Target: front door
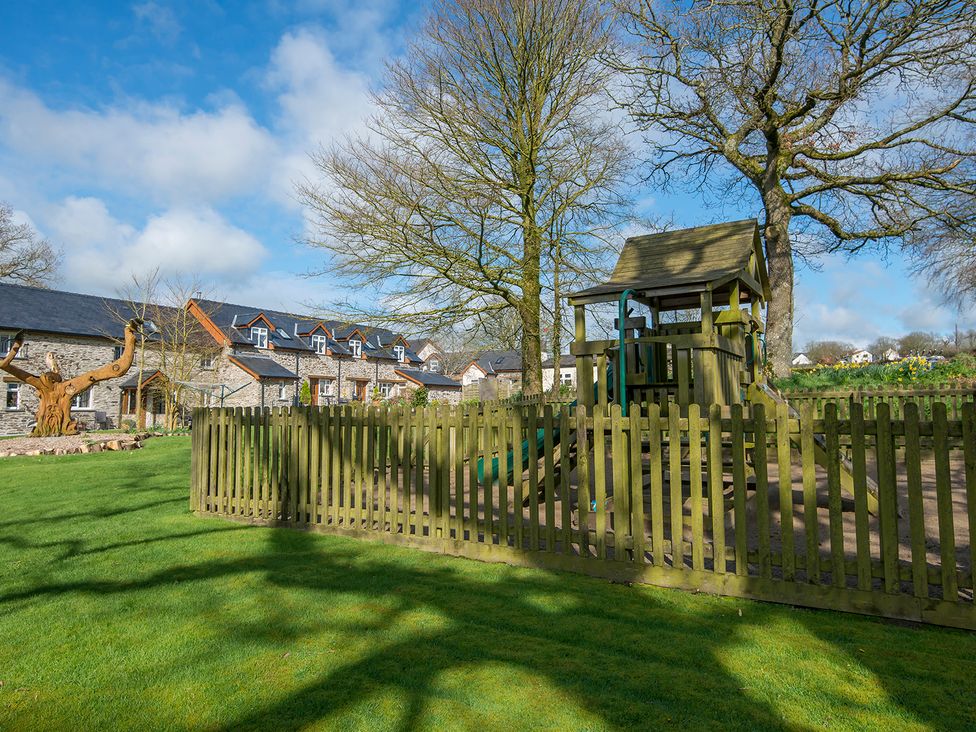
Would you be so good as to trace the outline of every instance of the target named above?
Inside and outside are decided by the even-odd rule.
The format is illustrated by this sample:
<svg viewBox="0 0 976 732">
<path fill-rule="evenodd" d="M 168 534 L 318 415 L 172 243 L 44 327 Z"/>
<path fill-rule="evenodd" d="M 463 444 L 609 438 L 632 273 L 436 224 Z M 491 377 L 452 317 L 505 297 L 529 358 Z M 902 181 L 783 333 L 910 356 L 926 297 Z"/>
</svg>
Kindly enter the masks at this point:
<svg viewBox="0 0 976 732">
<path fill-rule="evenodd" d="M 364 381 L 354 381 L 355 387 L 355 392 L 354 396 L 355 400 L 360 401 L 366 401 L 367 396 L 367 392 L 368 382 Z"/>
</svg>

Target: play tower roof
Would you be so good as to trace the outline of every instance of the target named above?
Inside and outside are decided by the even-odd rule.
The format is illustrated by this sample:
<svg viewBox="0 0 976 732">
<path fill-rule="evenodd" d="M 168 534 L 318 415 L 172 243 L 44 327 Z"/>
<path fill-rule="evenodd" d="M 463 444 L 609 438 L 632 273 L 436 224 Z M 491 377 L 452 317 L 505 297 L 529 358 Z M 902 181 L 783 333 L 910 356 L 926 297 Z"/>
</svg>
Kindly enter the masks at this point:
<svg viewBox="0 0 976 732">
<path fill-rule="evenodd" d="M 699 293 L 710 288 L 715 295 L 730 291 L 736 282 L 763 300 L 769 300 L 768 276 L 757 221 L 752 219 L 632 237 L 627 239 L 610 279 L 605 283 L 576 292 L 568 297 L 572 305 L 616 300 L 625 290 L 634 289 L 636 299 L 655 302 L 662 310 L 699 307 Z"/>
</svg>

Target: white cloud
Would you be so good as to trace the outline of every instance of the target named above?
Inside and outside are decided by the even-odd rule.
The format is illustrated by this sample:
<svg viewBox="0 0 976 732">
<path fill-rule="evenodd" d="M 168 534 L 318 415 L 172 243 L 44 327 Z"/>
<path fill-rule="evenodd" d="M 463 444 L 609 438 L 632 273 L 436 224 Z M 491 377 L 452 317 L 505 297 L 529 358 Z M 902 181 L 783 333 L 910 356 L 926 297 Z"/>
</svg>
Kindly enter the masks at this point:
<svg viewBox="0 0 976 732">
<path fill-rule="evenodd" d="M 178 21 L 172 9 L 161 5 L 151 0 L 133 6 L 133 13 L 138 21 L 147 25 L 151 33 L 162 42 L 170 43 L 176 40 L 182 31 L 182 27 Z"/>
<path fill-rule="evenodd" d="M 260 270 L 268 255 L 263 245 L 248 233 L 228 223 L 214 210 L 207 208 L 172 208 L 149 218 L 141 230 L 114 218 L 100 199 L 71 197 L 54 207 L 47 221 L 53 237 L 65 243 L 64 281 L 73 289 L 111 294 L 132 275 L 145 274 L 157 268 L 163 276 L 198 277 L 205 281 L 247 279 Z"/>
<path fill-rule="evenodd" d="M 278 114 L 275 125 L 282 138 L 283 153 L 271 175 L 270 192 L 281 203 L 295 207 L 294 184 L 301 179 L 317 177 L 308 154 L 341 140 L 345 135 L 364 132 L 364 123 L 373 111 L 367 76 L 339 65 L 331 50 L 325 34 L 321 29 L 304 28 L 284 35 L 272 53 L 265 81 L 267 88 L 277 93 Z"/>
<path fill-rule="evenodd" d="M 58 169 L 68 170 L 90 185 L 94 181 L 111 188 L 140 191 L 166 203 L 213 202 L 231 196 L 253 192 L 261 187 L 263 174 L 274 157 L 277 145 L 269 132 L 258 125 L 243 106 L 232 101 L 211 112 L 199 110 L 186 114 L 169 104 L 130 103 L 124 108 L 54 110 L 34 94 L 0 80 L 0 97 L 5 98 L 0 110 L 0 137 L 7 148 L 24 157 Z"/>
<path fill-rule="evenodd" d="M 292 273 L 280 271 L 263 271 L 245 279 L 218 283 L 210 297 L 219 301 L 298 313 L 311 312 L 310 304 L 328 303 L 340 298 L 342 294 L 335 283 L 323 278 L 310 279 L 299 277 Z"/>
</svg>

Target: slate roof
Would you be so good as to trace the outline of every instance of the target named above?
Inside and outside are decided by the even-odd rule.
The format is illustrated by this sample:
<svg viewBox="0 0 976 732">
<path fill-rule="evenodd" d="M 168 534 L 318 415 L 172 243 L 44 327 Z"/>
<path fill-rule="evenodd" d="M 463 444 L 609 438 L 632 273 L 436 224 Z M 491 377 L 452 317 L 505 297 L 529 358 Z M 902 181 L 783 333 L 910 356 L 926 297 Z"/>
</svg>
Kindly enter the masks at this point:
<svg viewBox="0 0 976 732">
<path fill-rule="evenodd" d="M 207 300 L 196 300 L 201 309 L 234 345 L 255 347 L 248 329 L 243 326 L 262 315 L 275 327 L 268 335 L 269 345 L 278 350 L 314 351 L 310 335 L 305 335 L 321 323 L 334 336 L 327 339 L 327 347 L 334 355 L 351 355 L 346 339 L 358 330 L 365 338 L 363 350 L 367 357 L 396 360 L 392 347 L 399 336 L 392 331 L 381 328 L 374 328 L 332 320 L 326 320 L 279 311 Z M 423 363 L 413 348 L 406 348 L 405 357 L 407 363 L 418 364 Z"/>
<path fill-rule="evenodd" d="M 654 290 L 683 287 L 686 291 L 702 291 L 708 283 L 727 278 L 732 278 L 748 269 L 750 256 L 756 252 L 761 259 L 762 287 L 767 288 L 765 266 L 756 218 L 730 222 L 627 238 L 610 279 L 605 283 L 579 291 L 570 296 L 570 300 L 595 296 L 615 296 L 632 289 L 652 295 Z"/>
<path fill-rule="evenodd" d="M 136 369 L 133 374 L 123 381 L 119 386 L 122 389 L 136 389 L 139 384 L 139 374 Z M 142 386 L 144 386 L 149 382 L 157 377 L 157 376 L 165 378 L 161 371 L 157 370 L 149 371 L 147 370 L 143 372 Z"/>
<path fill-rule="evenodd" d="M 123 313 L 127 317 L 135 315 L 128 302 L 117 299 L 0 282 L 0 329 L 50 333 L 121 339 L 125 328 L 116 313 Z"/>
<path fill-rule="evenodd" d="M 522 365 L 521 353 L 517 351 L 511 351 L 491 350 L 478 353 L 473 360 L 487 374 L 493 374 L 507 372 L 521 371 Z"/>
<path fill-rule="evenodd" d="M 272 359 L 268 357 L 259 355 L 249 355 L 235 354 L 229 357 L 230 361 L 240 366 L 261 378 L 282 379 L 298 379 L 299 377 L 292 371 L 282 366 Z"/>
<path fill-rule="evenodd" d="M 571 367 L 575 367 L 576 363 L 576 357 L 571 354 L 563 354 L 560 358 L 560 367 L 564 368 Z M 554 360 L 552 357 L 542 362 L 542 368 L 553 368 Z"/>
<path fill-rule="evenodd" d="M 438 373 L 413 369 L 395 369 L 395 373 L 407 379 L 415 382 L 427 387 L 439 389 L 461 389 L 462 385 L 453 379 Z"/>
</svg>

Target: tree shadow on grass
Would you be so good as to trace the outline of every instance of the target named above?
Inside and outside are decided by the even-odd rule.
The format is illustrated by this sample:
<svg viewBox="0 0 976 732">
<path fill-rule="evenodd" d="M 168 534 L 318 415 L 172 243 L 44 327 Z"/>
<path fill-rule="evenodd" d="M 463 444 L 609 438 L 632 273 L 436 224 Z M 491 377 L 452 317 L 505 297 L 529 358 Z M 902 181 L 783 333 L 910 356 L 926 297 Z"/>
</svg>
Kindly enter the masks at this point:
<svg viewBox="0 0 976 732">
<path fill-rule="evenodd" d="M 409 730 L 435 726 L 481 726 L 497 723 L 528 727 L 553 727 L 567 703 L 599 727 L 643 728 L 802 729 L 858 717 L 866 701 L 856 690 L 857 678 L 830 683 L 815 658 L 769 659 L 772 668 L 793 670 L 798 677 L 784 682 L 810 686 L 805 707 L 826 709 L 824 718 L 814 722 L 816 711 L 783 709 L 774 697 L 780 678 L 764 689 L 754 687 L 764 659 L 750 657 L 756 638 L 768 633 L 805 634 L 815 653 L 831 655 L 836 666 L 861 664 L 865 684 L 881 684 L 909 719 L 945 727 L 938 706 L 917 698 L 889 665 L 876 664 L 856 648 L 874 653 L 902 629 L 846 615 L 797 610 L 769 604 L 692 597 L 689 593 L 641 590 L 561 573 L 483 564 L 337 537 L 321 537 L 297 530 L 232 527 L 217 519 L 200 532 L 177 532 L 173 538 L 230 530 L 266 532 L 256 551 L 164 567 L 135 579 L 96 579 L 42 584 L 0 596 L 0 608 L 70 593 L 97 595 L 128 594 L 172 584 L 234 578 L 247 583 L 247 595 L 257 613 L 219 612 L 217 653 L 239 658 L 239 646 L 284 650 L 320 642 L 323 630 L 362 650 L 331 664 L 328 648 L 297 690 L 292 684 L 273 701 L 245 706 L 229 721 L 223 708 L 217 716 L 221 729 L 285 729 L 313 725 L 369 724 L 380 718 L 390 729 Z M 294 592 L 321 594 L 321 613 L 286 601 Z M 353 604 L 355 611 L 329 614 L 330 605 Z M 451 712 L 469 716 L 452 725 Z M 924 645 L 926 629 L 913 632 Z"/>
</svg>

